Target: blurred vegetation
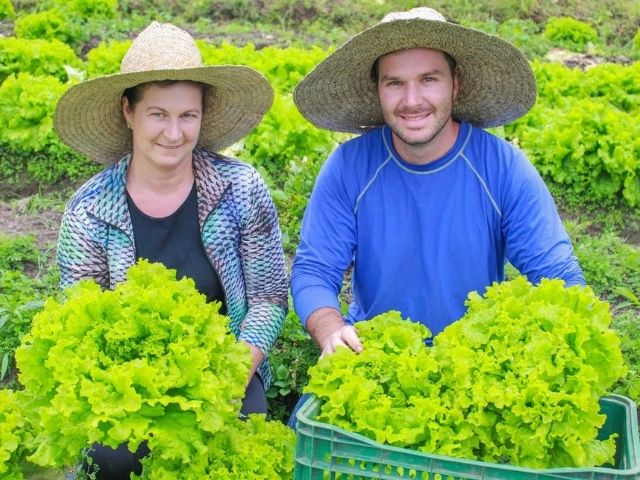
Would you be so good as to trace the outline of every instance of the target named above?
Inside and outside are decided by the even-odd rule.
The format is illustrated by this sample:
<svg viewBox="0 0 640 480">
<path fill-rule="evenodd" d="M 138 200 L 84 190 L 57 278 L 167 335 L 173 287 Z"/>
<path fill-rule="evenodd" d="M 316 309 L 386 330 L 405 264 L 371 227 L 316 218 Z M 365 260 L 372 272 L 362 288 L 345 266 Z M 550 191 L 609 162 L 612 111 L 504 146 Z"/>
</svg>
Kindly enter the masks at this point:
<svg viewBox="0 0 640 480">
<path fill-rule="evenodd" d="M 415 0 L 191 0 L 0 0 L 0 171 L 4 187 L 0 198 L 18 190 L 83 180 L 101 168 L 62 145 L 50 127 L 56 101 L 70 85 L 82 79 L 116 72 L 132 38 L 152 20 L 169 21 L 192 32 L 207 63 L 245 63 L 265 73 L 276 90 L 274 105 L 254 132 L 227 152 L 252 163 L 265 178 L 280 213 L 284 246 L 291 255 L 298 241 L 299 223 L 316 175 L 328 153 L 347 136 L 317 129 L 303 119 L 292 102 L 291 92 L 296 83 L 331 50 L 357 32 L 380 21 L 386 13 L 425 5 L 437 9 L 449 20 L 500 36 L 518 46 L 532 62 L 539 83 L 539 100 L 532 112 L 513 124 L 495 131 L 523 148 L 544 176 L 559 202 L 576 250 L 588 281 L 602 298 L 611 301 L 615 325 L 622 334 L 626 362 L 634 366 L 640 355 L 639 301 L 640 189 L 640 89 L 637 63 L 640 58 L 640 2 L 621 0 L 437 0 L 427 3 Z M 57 274 L 50 250 L 35 246 L 32 238 L 1 238 L 0 248 L 0 324 L 0 380 L 12 385 L 12 352 L 45 297 L 56 292 Z M 269 393 L 272 417 L 285 420 L 306 381 L 306 367 L 315 361 L 318 351 L 291 312 L 271 357 L 275 381 Z M 640 401 L 640 384 L 635 366 L 617 391 Z M 586 57 L 614 63 L 588 70 L 579 62 Z M 561 65 L 569 57 L 580 69 Z"/>
<path fill-rule="evenodd" d="M 131 37 L 136 31 L 145 27 L 149 19 L 173 22 L 217 43 L 228 40 L 285 46 L 295 44 L 337 45 L 359 31 L 379 21 L 385 13 L 423 6 L 429 6 L 441 12 L 448 20 L 492 31 L 505 22 L 524 22 L 528 35 L 542 33 L 549 19 L 566 17 L 583 23 L 594 29 L 603 45 L 618 53 L 630 50 L 640 24 L 640 2 L 630 2 L 623 0 L 480 0 L 436 0 L 429 2 L 416 0 L 273 0 L 268 2 L 261 0 L 194 0 L 187 2 L 167 0 L 13 0 L 13 9 L 18 13 L 16 23 L 26 22 L 21 17 L 32 15 L 42 15 L 40 24 L 47 15 L 53 20 L 55 9 L 63 14 L 62 20 L 82 27 L 80 32 L 70 33 L 77 42 L 96 43 L 102 39 L 119 40 Z M 0 0 L 0 19 L 2 15 L 5 0 Z M 57 29 L 54 23 L 46 29 L 52 33 Z"/>
</svg>

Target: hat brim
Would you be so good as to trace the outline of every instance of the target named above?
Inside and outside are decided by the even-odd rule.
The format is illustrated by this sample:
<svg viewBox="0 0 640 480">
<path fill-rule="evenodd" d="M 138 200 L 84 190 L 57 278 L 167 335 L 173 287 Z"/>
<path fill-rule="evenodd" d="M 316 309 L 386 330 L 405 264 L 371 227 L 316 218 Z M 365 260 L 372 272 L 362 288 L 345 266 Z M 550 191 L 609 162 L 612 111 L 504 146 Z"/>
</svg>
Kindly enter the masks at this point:
<svg viewBox="0 0 640 480">
<path fill-rule="evenodd" d="M 377 58 L 390 52 L 413 48 L 430 48 L 444 51 L 452 56 L 460 67 L 460 90 L 453 109 L 453 118 L 484 128 L 502 125 L 523 116 L 534 104 L 536 97 L 536 80 L 528 61 L 522 52 L 504 40 L 477 30 L 442 21 L 417 19 L 380 23 L 356 35 L 322 61 L 295 87 L 294 100 L 301 114 L 317 127 L 336 131 L 358 133 L 384 124 L 376 86 L 371 77 L 371 69 Z"/>
<path fill-rule="evenodd" d="M 205 108 L 197 147 L 217 151 L 231 145 L 246 135 L 256 127 L 273 102 L 273 91 L 269 83 L 263 75 L 249 67 L 232 65 L 217 65 L 183 69 L 147 71 L 109 75 L 85 81 L 75 85 L 65 92 L 58 102 L 53 119 L 54 129 L 65 144 L 100 164 L 112 164 L 132 149 L 132 135 L 126 124 L 122 111 L 121 98 L 124 90 L 142 83 L 167 80 L 200 82 L 210 86 L 205 97 Z"/>
</svg>

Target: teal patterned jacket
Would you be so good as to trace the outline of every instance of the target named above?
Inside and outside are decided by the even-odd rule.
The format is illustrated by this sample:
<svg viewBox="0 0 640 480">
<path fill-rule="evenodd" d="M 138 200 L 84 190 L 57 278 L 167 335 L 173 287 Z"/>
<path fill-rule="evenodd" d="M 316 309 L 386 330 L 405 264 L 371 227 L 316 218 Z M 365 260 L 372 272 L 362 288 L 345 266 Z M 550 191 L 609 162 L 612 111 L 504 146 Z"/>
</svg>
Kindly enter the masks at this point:
<svg viewBox="0 0 640 480">
<path fill-rule="evenodd" d="M 219 276 L 224 292 L 231 329 L 237 338 L 257 347 L 266 355 L 258 370 L 265 387 L 269 387 L 271 379 L 267 356 L 281 330 L 288 307 L 288 283 L 277 215 L 268 190 L 259 174 L 249 165 L 203 150 L 195 150 L 193 158 L 201 238 L 206 254 Z M 60 229 L 57 257 L 63 287 L 91 277 L 104 288 L 113 289 L 116 284 L 125 280 L 126 271 L 136 260 L 134 238 L 125 189 L 126 174 L 130 159 L 130 153 L 117 163 L 93 177 L 76 192 L 67 205 Z"/>
</svg>

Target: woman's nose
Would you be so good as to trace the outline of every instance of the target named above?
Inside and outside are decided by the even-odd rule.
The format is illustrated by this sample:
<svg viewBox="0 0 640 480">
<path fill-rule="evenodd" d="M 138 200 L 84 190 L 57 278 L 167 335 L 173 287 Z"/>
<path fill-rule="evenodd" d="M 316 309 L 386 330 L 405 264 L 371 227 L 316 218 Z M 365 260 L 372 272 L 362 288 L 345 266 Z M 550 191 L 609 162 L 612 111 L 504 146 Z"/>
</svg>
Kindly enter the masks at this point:
<svg viewBox="0 0 640 480">
<path fill-rule="evenodd" d="M 180 139 L 181 135 L 181 130 L 180 126 L 179 119 L 169 119 L 165 125 L 164 133 L 166 138 L 170 141 L 176 141 Z"/>
</svg>

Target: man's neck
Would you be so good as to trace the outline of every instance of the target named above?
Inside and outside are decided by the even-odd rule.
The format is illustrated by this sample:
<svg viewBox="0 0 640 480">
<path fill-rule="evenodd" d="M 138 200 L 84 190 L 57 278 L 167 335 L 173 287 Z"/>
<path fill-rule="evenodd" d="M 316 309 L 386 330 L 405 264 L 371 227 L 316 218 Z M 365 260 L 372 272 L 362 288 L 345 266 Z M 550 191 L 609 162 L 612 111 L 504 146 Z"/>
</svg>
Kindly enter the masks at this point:
<svg viewBox="0 0 640 480">
<path fill-rule="evenodd" d="M 460 127 L 458 122 L 450 120 L 441 131 L 437 133 L 435 137 L 428 142 L 423 144 L 411 145 L 404 142 L 392 132 L 392 139 L 394 147 L 403 160 L 412 165 L 426 165 L 443 157 L 452 148 L 456 141 Z"/>
</svg>

